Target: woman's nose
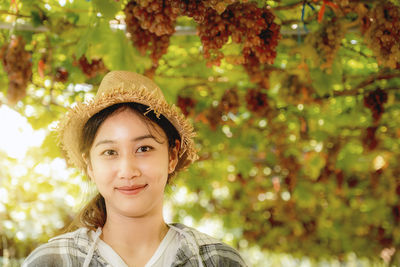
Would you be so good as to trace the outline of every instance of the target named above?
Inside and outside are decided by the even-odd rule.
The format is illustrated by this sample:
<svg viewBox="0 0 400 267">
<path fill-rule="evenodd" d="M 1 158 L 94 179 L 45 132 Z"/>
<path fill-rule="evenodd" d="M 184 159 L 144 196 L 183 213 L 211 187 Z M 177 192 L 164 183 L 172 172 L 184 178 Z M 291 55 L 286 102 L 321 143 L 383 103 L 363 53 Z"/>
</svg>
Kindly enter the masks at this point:
<svg viewBox="0 0 400 267">
<path fill-rule="evenodd" d="M 119 178 L 124 179 L 132 179 L 137 177 L 141 175 L 140 169 L 137 162 L 133 158 L 128 156 L 124 156 L 123 158 L 122 156 L 119 162 Z"/>
</svg>

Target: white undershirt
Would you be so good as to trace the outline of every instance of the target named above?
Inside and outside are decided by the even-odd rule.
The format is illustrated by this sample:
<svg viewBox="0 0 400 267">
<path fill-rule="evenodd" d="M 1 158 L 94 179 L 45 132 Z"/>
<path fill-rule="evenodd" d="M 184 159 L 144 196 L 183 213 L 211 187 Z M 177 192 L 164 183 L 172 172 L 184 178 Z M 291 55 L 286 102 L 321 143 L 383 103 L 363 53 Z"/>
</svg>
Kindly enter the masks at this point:
<svg viewBox="0 0 400 267">
<path fill-rule="evenodd" d="M 171 266 L 173 262 L 178 249 L 179 245 L 178 233 L 174 229 L 170 228 L 153 255 L 147 263 L 146 263 L 145 267 L 154 267 Z M 129 267 L 118 254 L 107 244 L 103 240 L 99 239 L 97 242 L 97 247 L 100 254 L 111 266 L 116 267 Z M 94 238 L 95 232 L 91 230 L 90 234 L 92 239 Z"/>
</svg>

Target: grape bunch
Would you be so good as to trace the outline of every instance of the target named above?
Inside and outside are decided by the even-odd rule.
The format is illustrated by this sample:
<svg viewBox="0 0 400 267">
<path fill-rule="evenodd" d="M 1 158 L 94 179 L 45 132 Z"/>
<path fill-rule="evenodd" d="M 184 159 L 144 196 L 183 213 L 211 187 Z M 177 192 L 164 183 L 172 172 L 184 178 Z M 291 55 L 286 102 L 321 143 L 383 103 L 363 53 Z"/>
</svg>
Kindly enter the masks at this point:
<svg viewBox="0 0 400 267">
<path fill-rule="evenodd" d="M 301 168 L 301 164 L 298 161 L 294 156 L 285 157 L 281 155 L 280 157 L 280 161 L 283 167 L 284 166 L 288 171 L 288 173 L 284 180 L 284 182 L 287 186 L 289 192 L 293 192 L 295 188 L 297 181 L 298 172 L 299 172 Z"/>
<path fill-rule="evenodd" d="M 358 3 L 354 1 L 346 0 L 334 0 L 334 4 L 345 14 L 347 14 L 356 11 L 354 8 Z"/>
<path fill-rule="evenodd" d="M 155 0 L 151 1 L 145 0 L 147 1 L 132 1 L 127 4 L 130 5 L 132 14 L 137 20 L 141 28 L 157 35 L 157 36 L 168 35 L 172 35 L 175 31 L 175 27 L 174 27 L 176 19 L 179 13 L 179 9 L 172 6 L 171 1 L 159 0 Z"/>
<path fill-rule="evenodd" d="M 349 0 L 336 0 L 334 1 L 337 6 L 341 7 L 345 6 L 349 6 L 351 3 L 351 1 Z"/>
<path fill-rule="evenodd" d="M 69 73 L 68 72 L 65 68 L 61 67 L 59 67 L 56 69 L 55 78 L 54 76 L 55 80 L 55 81 L 59 82 L 64 83 L 68 80 Z"/>
<path fill-rule="evenodd" d="M 179 0 L 181 1 L 173 0 L 167 0 L 171 2 L 173 7 L 179 9 L 181 15 L 191 17 L 198 23 L 202 23 L 205 17 L 206 10 L 210 8 L 214 10 L 219 14 L 223 13 L 229 5 L 239 1 L 237 0 Z M 241 2 L 246 2 L 245 0 Z"/>
<path fill-rule="evenodd" d="M 196 101 L 193 99 L 189 97 L 185 97 L 178 95 L 177 101 L 177 105 L 182 111 L 182 112 L 185 116 L 189 116 L 193 110 L 196 104 Z"/>
<path fill-rule="evenodd" d="M 364 106 L 370 109 L 371 110 L 374 121 L 374 122 L 378 122 L 384 112 L 384 104 L 387 102 L 388 98 L 387 92 L 379 88 L 374 91 L 373 91 L 367 94 L 369 95 L 364 96 Z"/>
<path fill-rule="evenodd" d="M 8 75 L 9 83 L 7 97 L 9 104 L 14 105 L 26 95 L 26 89 L 32 75 L 32 71 L 31 54 L 25 50 L 25 42 L 21 36 L 12 36 L 10 42 L 3 45 L 0 52 L 0 57 L 2 61 L 4 68 Z"/>
<path fill-rule="evenodd" d="M 87 58 L 83 55 L 77 62 L 74 62 L 74 64 L 79 66 L 79 67 L 87 78 L 89 79 L 94 77 L 100 74 L 106 73 L 108 70 L 105 65 L 102 59 L 92 59 L 90 63 L 89 62 Z"/>
<path fill-rule="evenodd" d="M 271 72 L 271 71 L 268 67 L 268 65 L 262 64 L 258 61 L 257 57 L 253 54 L 249 54 L 246 59 L 246 63 L 243 64 L 243 66 L 250 78 L 250 81 L 257 84 L 262 88 L 268 89 L 269 87 L 269 76 Z"/>
<path fill-rule="evenodd" d="M 236 0 L 224 0 L 220 1 L 216 0 L 182 0 L 178 1 L 174 0 L 167 0 L 167 2 L 171 4 L 172 7 L 179 10 L 179 15 L 187 16 L 193 18 L 196 23 L 202 24 L 206 16 L 207 10 L 210 8 L 214 10 L 219 14 L 223 13 L 229 5 L 230 5 L 238 1 Z"/>
<path fill-rule="evenodd" d="M 223 57 L 223 53 L 219 50 L 222 46 L 228 42 L 231 32 L 228 28 L 228 23 L 215 10 L 211 9 L 207 9 L 204 22 L 197 27 L 198 34 L 201 40 L 203 47 L 203 53 L 204 57 L 207 61 L 207 66 L 218 65 Z"/>
<path fill-rule="evenodd" d="M 155 69 L 158 65 L 159 59 L 167 52 L 170 40 L 171 33 L 167 33 L 162 35 L 158 35 L 155 33 L 150 31 L 148 27 L 147 29 L 142 28 L 141 23 L 137 17 L 135 9 L 139 5 L 134 1 L 130 1 L 125 7 L 124 11 L 126 16 L 125 20 L 127 28 L 127 31 L 133 44 L 143 55 L 146 51 L 150 51 L 150 56 L 152 60 L 153 64 L 150 73 L 154 73 Z M 163 26 L 154 21 L 149 21 L 155 23 L 160 26 L 154 27 L 152 28 L 157 29 L 158 33 L 166 32 L 170 32 L 170 30 L 166 30 L 170 26 L 166 25 Z M 151 1 L 146 1 L 150 6 Z M 167 28 L 160 29 L 165 26 Z M 143 1 L 141 2 L 143 6 Z"/>
<path fill-rule="evenodd" d="M 238 93 L 236 88 L 234 88 L 232 89 L 226 90 L 221 99 L 220 104 L 219 104 L 222 111 L 226 113 L 232 112 L 232 113 L 236 114 L 240 105 Z"/>
<path fill-rule="evenodd" d="M 369 22 L 366 19 L 366 25 L 364 25 L 365 33 L 365 41 L 376 57 L 379 65 L 391 68 L 396 69 L 400 60 L 400 7 L 396 6 L 388 1 L 379 1 L 378 3 L 371 12 Z"/>
<path fill-rule="evenodd" d="M 207 109 L 205 115 L 208 123 L 211 129 L 215 131 L 222 121 L 222 115 L 223 115 L 221 107 L 218 104 L 218 106 Z"/>
<path fill-rule="evenodd" d="M 228 6 L 236 2 L 239 2 L 236 0 L 208 0 L 204 1 L 206 5 L 210 7 L 215 10 L 218 14 L 220 14 L 224 12 Z M 241 2 L 245 2 L 247 1 L 243 1 Z"/>
<path fill-rule="evenodd" d="M 360 1 L 342 0 L 336 0 L 335 3 L 343 14 L 344 15 L 351 13 L 353 13 L 357 14 L 359 19 L 366 15 L 368 11 L 368 6 L 366 3 L 358 2 Z"/>
<path fill-rule="evenodd" d="M 265 116 L 269 113 L 270 109 L 269 107 L 267 94 L 263 93 L 260 89 L 249 89 L 246 94 L 245 98 L 247 103 L 247 109 L 255 114 L 260 117 L 264 117 Z"/>
<path fill-rule="evenodd" d="M 392 213 L 395 220 L 396 224 L 399 224 L 400 222 L 400 204 L 396 206 L 393 206 L 392 209 Z"/>
<path fill-rule="evenodd" d="M 362 142 L 365 148 L 369 149 L 367 150 L 372 150 L 376 148 L 379 143 L 378 139 L 376 137 L 376 131 L 378 127 L 374 126 L 372 126 L 365 129 L 367 130 L 364 136 L 363 137 Z"/>
<path fill-rule="evenodd" d="M 308 104 L 314 102 L 312 95 L 314 92 L 313 88 L 305 82 L 301 81 L 298 75 L 288 75 L 283 81 L 281 88 L 279 90 L 279 95 L 288 102 L 295 105 L 302 104 Z"/>
<path fill-rule="evenodd" d="M 276 54 L 276 48 L 281 37 L 280 32 L 280 26 L 274 22 L 274 15 L 266 8 L 258 8 L 254 3 L 244 4 L 245 8 L 243 11 L 241 5 L 232 5 L 235 9 L 234 12 L 241 15 L 237 16 L 238 26 L 236 30 L 239 32 L 245 30 L 246 33 L 242 52 L 245 58 L 245 62 L 249 62 L 251 57 L 255 56 L 261 64 L 267 63 L 269 64 L 273 64 Z"/>
<path fill-rule="evenodd" d="M 276 47 L 281 36 L 279 25 L 273 22 L 275 16 L 266 8 L 260 8 L 254 3 L 235 3 L 228 6 L 225 11 L 220 14 L 212 8 L 207 9 L 204 22 L 197 27 L 198 34 L 202 42 L 204 51 L 204 56 L 207 60 L 209 65 L 219 65 L 221 60 L 224 56 L 220 50 L 228 41 L 230 36 L 233 42 L 241 44 L 242 48 L 243 62 L 246 63 L 251 58 L 255 57 L 259 63 L 267 63 L 272 64 L 276 56 Z"/>
<path fill-rule="evenodd" d="M 312 46 L 316 53 L 314 57 L 314 61 L 316 65 L 323 69 L 330 69 L 332 65 L 338 51 L 341 45 L 341 42 L 345 35 L 346 31 L 341 22 L 334 18 L 332 20 L 324 24 L 318 31 L 313 34 L 309 34 L 306 38 L 305 42 Z"/>
<path fill-rule="evenodd" d="M 202 23 L 203 22 L 206 15 L 206 8 L 207 10 L 205 3 L 207 1 L 197 0 L 183 0 L 179 1 L 173 0 L 168 0 L 171 4 L 172 7 L 179 10 L 179 14 L 185 16 L 192 17 L 194 21 L 198 23 Z"/>
</svg>

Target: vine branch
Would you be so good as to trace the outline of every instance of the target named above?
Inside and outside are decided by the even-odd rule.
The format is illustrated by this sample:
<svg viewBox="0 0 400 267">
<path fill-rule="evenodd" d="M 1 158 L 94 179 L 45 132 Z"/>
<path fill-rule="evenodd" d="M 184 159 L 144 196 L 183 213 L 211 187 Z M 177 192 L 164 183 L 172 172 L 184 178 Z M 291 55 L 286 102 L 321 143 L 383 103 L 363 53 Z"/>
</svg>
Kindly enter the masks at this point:
<svg viewBox="0 0 400 267">
<path fill-rule="evenodd" d="M 6 10 L 0 10 L 0 15 L 4 14 L 7 15 L 13 16 L 26 18 L 30 18 L 30 16 L 26 15 L 22 15 L 18 13 L 14 13 Z"/>
</svg>

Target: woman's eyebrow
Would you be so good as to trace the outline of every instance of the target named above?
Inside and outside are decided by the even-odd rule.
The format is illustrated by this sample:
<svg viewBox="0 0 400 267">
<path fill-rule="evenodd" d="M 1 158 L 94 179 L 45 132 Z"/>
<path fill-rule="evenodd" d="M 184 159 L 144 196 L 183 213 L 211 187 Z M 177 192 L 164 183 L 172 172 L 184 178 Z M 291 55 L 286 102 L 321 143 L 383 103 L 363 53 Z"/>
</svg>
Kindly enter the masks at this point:
<svg viewBox="0 0 400 267">
<path fill-rule="evenodd" d="M 131 139 L 131 142 L 136 142 L 142 140 L 151 138 L 152 139 L 156 140 L 154 136 L 149 134 L 147 135 L 139 136 L 135 138 Z M 104 139 L 106 140 L 102 140 L 96 143 L 95 147 L 96 147 L 102 144 L 111 144 L 116 143 L 116 141 L 108 139 Z"/>
</svg>

